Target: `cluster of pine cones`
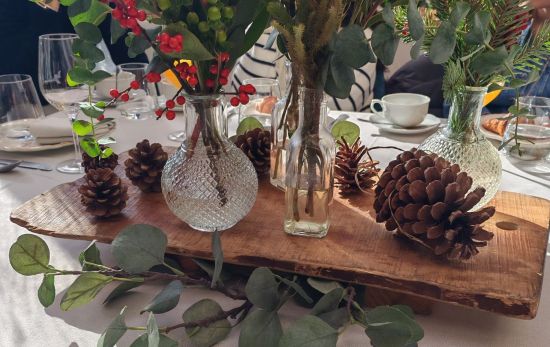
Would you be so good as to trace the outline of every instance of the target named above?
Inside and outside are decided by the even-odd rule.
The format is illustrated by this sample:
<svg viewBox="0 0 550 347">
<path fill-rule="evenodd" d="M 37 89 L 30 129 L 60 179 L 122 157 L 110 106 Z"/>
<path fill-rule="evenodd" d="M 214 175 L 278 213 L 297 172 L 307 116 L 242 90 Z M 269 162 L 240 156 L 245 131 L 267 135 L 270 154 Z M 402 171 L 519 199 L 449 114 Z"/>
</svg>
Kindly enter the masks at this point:
<svg viewBox="0 0 550 347">
<path fill-rule="evenodd" d="M 128 198 L 127 188 L 114 170 L 118 165 L 118 156 L 114 154 L 104 159 L 98 157 L 92 158 L 84 152 L 82 165 L 85 171 L 84 183 L 77 189 L 81 195 L 81 202 L 86 207 L 86 211 L 97 217 L 106 218 L 120 214 L 126 205 Z M 126 175 L 134 185 L 144 192 L 161 192 L 160 181 L 163 168 L 168 158 L 167 154 L 158 143 L 150 144 L 148 140 L 144 140 L 129 151 L 129 158 L 124 162 Z"/>
</svg>

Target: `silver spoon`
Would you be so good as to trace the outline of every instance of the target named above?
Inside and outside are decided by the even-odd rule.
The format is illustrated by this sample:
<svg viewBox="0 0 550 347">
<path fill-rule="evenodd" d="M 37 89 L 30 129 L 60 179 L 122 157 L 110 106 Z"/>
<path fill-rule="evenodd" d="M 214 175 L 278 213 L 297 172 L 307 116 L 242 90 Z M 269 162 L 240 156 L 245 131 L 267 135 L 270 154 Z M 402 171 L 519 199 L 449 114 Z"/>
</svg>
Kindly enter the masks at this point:
<svg viewBox="0 0 550 347">
<path fill-rule="evenodd" d="M 0 173 L 6 173 L 11 171 L 21 164 L 21 161 L 18 161 L 13 163 L 7 164 L 0 164 Z"/>
</svg>

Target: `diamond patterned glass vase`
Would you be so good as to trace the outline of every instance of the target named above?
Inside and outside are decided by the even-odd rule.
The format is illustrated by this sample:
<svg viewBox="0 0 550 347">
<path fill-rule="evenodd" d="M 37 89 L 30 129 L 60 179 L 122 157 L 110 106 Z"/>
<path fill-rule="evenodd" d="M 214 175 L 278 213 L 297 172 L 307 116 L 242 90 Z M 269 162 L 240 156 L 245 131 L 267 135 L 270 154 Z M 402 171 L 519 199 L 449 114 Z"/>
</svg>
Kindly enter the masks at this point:
<svg viewBox="0 0 550 347">
<path fill-rule="evenodd" d="M 170 157 L 162 173 L 162 190 L 169 208 L 175 215 L 196 230 L 211 232 L 230 228 L 247 215 L 255 201 L 258 188 L 257 176 L 252 164 L 245 154 L 225 137 L 222 130 L 223 123 L 220 97 L 210 96 L 194 96 L 188 98 L 184 108 L 184 114 L 186 125 L 186 139 L 174 155 Z"/>
<path fill-rule="evenodd" d="M 489 202 L 496 194 L 500 185 L 502 166 L 498 151 L 484 136 L 480 130 L 481 113 L 487 88 L 473 87 L 467 87 L 464 91 L 455 93 L 449 116 L 448 124 L 446 128 L 438 131 L 423 142 L 420 146 L 422 150 L 433 152 L 453 163 L 457 163 L 462 171 L 466 171 L 473 179 L 472 189 L 481 186 L 487 190 L 481 201 L 471 210 L 477 210 Z"/>
</svg>

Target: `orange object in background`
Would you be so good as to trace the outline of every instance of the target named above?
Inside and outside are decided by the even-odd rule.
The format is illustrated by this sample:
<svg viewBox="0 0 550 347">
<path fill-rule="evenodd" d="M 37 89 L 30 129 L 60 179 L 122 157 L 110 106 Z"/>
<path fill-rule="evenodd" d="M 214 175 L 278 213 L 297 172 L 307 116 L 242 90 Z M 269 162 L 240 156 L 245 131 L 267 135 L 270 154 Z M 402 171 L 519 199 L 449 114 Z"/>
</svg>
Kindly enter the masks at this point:
<svg viewBox="0 0 550 347">
<path fill-rule="evenodd" d="M 179 81 L 177 77 L 172 70 L 167 70 L 161 75 L 164 77 L 174 86 L 178 89 L 181 88 L 181 84 Z M 174 62 L 174 66 L 176 66 L 180 64 L 185 62 L 189 64 L 189 66 L 193 65 L 192 61 L 183 59 L 178 62 Z"/>
<path fill-rule="evenodd" d="M 497 90 L 487 93 L 484 99 L 483 104 L 484 108 L 486 106 L 498 97 L 500 94 L 502 90 Z"/>
</svg>

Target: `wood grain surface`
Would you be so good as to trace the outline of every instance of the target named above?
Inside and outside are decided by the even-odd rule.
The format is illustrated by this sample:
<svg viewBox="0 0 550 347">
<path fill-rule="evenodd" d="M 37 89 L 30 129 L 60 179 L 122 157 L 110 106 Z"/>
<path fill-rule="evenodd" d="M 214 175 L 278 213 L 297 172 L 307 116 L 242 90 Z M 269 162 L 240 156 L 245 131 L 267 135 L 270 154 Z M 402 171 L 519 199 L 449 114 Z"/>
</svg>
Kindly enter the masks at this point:
<svg viewBox="0 0 550 347">
<path fill-rule="evenodd" d="M 496 207 L 497 214 L 486 223 L 487 229 L 495 233 L 495 238 L 472 260 L 465 262 L 450 262 L 437 258 L 421 248 L 412 245 L 407 241 L 398 239 L 374 221 L 372 208 L 373 194 L 363 194 L 348 200 L 336 196 L 331 206 L 331 228 L 326 238 L 318 239 L 290 236 L 283 233 L 284 193 L 271 186 L 267 180 L 262 180 L 256 202 L 250 214 L 235 226 L 223 233 L 222 240 L 225 262 L 253 267 L 266 266 L 274 269 L 375 287 L 525 319 L 535 318 L 541 291 L 550 217 L 550 201 L 508 192 L 499 192 L 492 202 Z M 211 235 L 191 229 L 173 215 L 166 206 L 162 194 L 143 194 L 126 180 L 130 197 L 123 215 L 109 220 L 96 219 L 85 212 L 76 188 L 82 183 L 80 179 L 75 182 L 61 185 L 28 201 L 13 211 L 10 218 L 13 222 L 36 233 L 71 239 L 88 240 L 110 243 L 121 229 L 131 224 L 144 223 L 160 227 L 168 236 L 168 252 L 180 255 L 210 259 Z M 517 230 L 499 229 L 495 224 L 502 221 L 518 224 Z M 123 154 L 120 159 L 121 164 L 127 156 Z M 119 165 L 119 175 L 124 176 Z"/>
</svg>

